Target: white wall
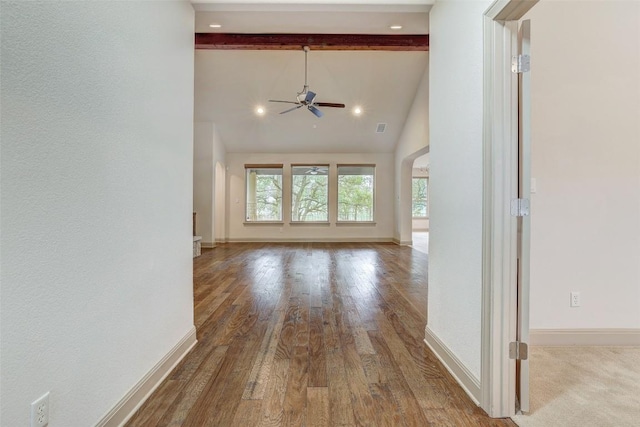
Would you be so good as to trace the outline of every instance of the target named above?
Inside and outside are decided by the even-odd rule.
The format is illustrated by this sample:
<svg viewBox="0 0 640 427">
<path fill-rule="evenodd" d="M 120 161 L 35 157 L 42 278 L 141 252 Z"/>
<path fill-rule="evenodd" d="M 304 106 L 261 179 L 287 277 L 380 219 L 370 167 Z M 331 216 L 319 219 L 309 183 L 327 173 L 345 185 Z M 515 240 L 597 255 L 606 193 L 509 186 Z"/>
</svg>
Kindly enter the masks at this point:
<svg viewBox="0 0 640 427">
<path fill-rule="evenodd" d="M 227 215 L 229 225 L 228 236 L 229 241 L 391 241 L 393 237 L 393 158 L 393 153 L 343 154 L 315 154 L 305 153 L 301 154 L 227 153 L 228 172 L 227 177 L 228 210 Z M 329 213 L 330 225 L 290 225 L 291 209 L 291 165 L 297 163 L 330 164 L 329 186 Z M 375 181 L 375 225 L 365 224 L 336 226 L 337 202 L 336 164 L 376 164 Z M 245 212 L 245 164 L 283 164 L 284 220 L 283 225 L 244 224 Z"/>
<path fill-rule="evenodd" d="M 395 150 L 395 187 L 394 210 L 395 216 L 394 239 L 402 244 L 407 244 L 411 242 L 412 225 L 411 202 L 411 177 L 414 159 L 428 152 L 429 140 L 429 61 L 417 90 L 413 103 L 406 120 Z"/>
<path fill-rule="evenodd" d="M 429 93 L 430 133 L 430 222 L 429 257 L 428 327 L 476 378 L 480 379 L 481 343 L 482 177 L 483 73 L 483 47 L 482 15 L 492 1 L 437 1 L 430 13 L 430 82 Z"/>
<path fill-rule="evenodd" d="M 216 208 L 216 192 L 219 191 L 216 182 L 216 163 L 225 164 L 225 147 L 220 137 L 215 124 L 210 122 L 195 122 L 194 127 L 194 204 L 193 209 L 196 214 L 196 234 L 202 237 L 202 246 L 214 246 L 217 234 L 223 234 L 222 230 L 215 230 L 216 227 L 220 227 L 220 222 L 215 218 L 220 214 Z"/>
<path fill-rule="evenodd" d="M 193 9 L 188 3 L 163 1 L 105 2 L 1 2 L 2 127 L 1 132 L 1 361 L 1 426 L 29 426 L 29 403 L 50 390 L 50 427 L 94 425 L 168 352 L 193 329 L 191 243 L 193 106 Z"/>
<path fill-rule="evenodd" d="M 640 3 L 625 1 L 583 1 L 579 2 L 547 1 L 538 3 L 527 16 L 532 22 L 532 176 L 536 178 L 537 192 L 532 194 L 531 283 L 531 329 L 611 328 L 640 328 Z M 582 307 L 569 308 L 570 291 L 581 291 Z"/>
</svg>

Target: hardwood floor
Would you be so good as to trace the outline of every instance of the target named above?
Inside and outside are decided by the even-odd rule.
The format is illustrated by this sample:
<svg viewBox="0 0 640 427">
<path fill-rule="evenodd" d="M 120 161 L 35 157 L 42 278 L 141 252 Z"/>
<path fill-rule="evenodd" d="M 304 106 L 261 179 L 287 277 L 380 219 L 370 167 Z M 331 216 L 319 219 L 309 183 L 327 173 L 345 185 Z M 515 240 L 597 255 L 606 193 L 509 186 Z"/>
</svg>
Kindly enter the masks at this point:
<svg viewBox="0 0 640 427">
<path fill-rule="evenodd" d="M 423 342 L 426 319 L 426 297 L 427 255 L 411 248 L 387 244 L 226 244 L 205 252 L 194 260 L 195 321 L 199 343 L 160 386 L 126 425 L 131 426 L 514 426 L 511 420 L 491 420 L 469 399 Z"/>
</svg>

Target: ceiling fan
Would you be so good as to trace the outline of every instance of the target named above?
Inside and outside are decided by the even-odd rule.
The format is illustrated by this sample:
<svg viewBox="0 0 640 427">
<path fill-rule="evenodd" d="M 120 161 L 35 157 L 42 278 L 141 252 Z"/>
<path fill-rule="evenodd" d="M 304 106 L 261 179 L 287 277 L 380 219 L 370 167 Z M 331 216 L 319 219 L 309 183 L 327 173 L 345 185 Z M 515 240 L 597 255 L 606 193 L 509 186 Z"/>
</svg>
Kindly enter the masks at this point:
<svg viewBox="0 0 640 427">
<path fill-rule="evenodd" d="M 305 173 L 307 174 L 316 175 L 320 173 L 321 174 L 325 174 L 328 170 L 328 168 L 326 167 L 311 166 Z"/>
<path fill-rule="evenodd" d="M 306 106 L 309 111 L 319 118 L 323 116 L 323 113 L 316 107 L 324 107 L 345 108 L 345 104 L 339 103 L 316 102 L 316 94 L 310 90 L 307 81 L 307 74 L 308 69 L 307 64 L 307 59 L 308 51 L 310 50 L 308 46 L 304 46 L 303 48 L 305 55 L 305 80 L 303 90 L 297 93 L 296 101 L 269 100 L 269 102 L 274 102 L 295 104 L 296 106 L 281 112 L 280 114 L 284 114 Z"/>
</svg>

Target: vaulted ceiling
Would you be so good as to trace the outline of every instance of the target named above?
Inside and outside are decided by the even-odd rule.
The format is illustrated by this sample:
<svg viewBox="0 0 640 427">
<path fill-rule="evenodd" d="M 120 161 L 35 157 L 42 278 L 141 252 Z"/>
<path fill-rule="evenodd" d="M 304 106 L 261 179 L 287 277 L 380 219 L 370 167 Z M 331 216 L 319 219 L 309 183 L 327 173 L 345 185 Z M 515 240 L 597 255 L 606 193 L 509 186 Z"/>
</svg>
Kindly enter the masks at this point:
<svg viewBox="0 0 640 427">
<path fill-rule="evenodd" d="M 308 88 L 317 94 L 317 101 L 344 103 L 346 108 L 320 108 L 325 116 L 318 118 L 305 108 L 279 115 L 291 104 L 267 102 L 271 99 L 294 101 L 297 93 L 303 89 L 305 74 L 305 58 L 301 47 L 292 46 L 295 50 L 195 50 L 195 120 L 214 122 L 228 152 L 393 152 L 428 62 L 428 51 L 311 50 L 308 55 Z M 428 6 L 420 5 L 263 4 L 193 3 L 196 10 L 196 32 L 243 33 L 368 34 L 428 34 Z M 384 133 L 376 133 L 379 123 L 386 124 Z M 352 112 L 357 105 L 363 110 L 359 116 Z M 402 25 L 402 30 L 390 30 L 390 25 Z M 256 113 L 258 106 L 265 109 L 263 116 Z M 210 24 L 220 24 L 221 28 L 210 28 Z"/>
</svg>

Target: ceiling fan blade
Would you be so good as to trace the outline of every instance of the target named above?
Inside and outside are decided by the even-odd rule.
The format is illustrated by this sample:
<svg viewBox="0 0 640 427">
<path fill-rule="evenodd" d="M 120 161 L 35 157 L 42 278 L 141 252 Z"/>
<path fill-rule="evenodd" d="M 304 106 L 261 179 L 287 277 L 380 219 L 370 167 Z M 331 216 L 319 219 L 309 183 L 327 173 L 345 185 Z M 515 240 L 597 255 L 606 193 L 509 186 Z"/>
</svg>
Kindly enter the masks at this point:
<svg viewBox="0 0 640 427">
<path fill-rule="evenodd" d="M 311 104 L 316 96 L 316 95 L 314 92 L 311 91 L 307 92 L 307 93 L 304 101 L 309 104 Z"/>
<path fill-rule="evenodd" d="M 321 118 L 323 115 L 323 113 L 318 109 L 314 106 L 313 105 L 309 105 L 308 108 L 316 117 Z"/>
<path fill-rule="evenodd" d="M 345 108 L 345 104 L 337 103 L 318 102 L 317 101 L 314 105 L 322 107 L 330 107 L 341 108 Z"/>
<path fill-rule="evenodd" d="M 275 100 L 269 100 L 269 102 L 287 103 L 296 104 L 298 104 L 298 102 L 291 101 Z"/>
<path fill-rule="evenodd" d="M 284 114 L 300 108 L 304 105 L 298 105 L 298 106 L 291 108 L 281 112 L 281 113 L 278 114 Z"/>
</svg>

